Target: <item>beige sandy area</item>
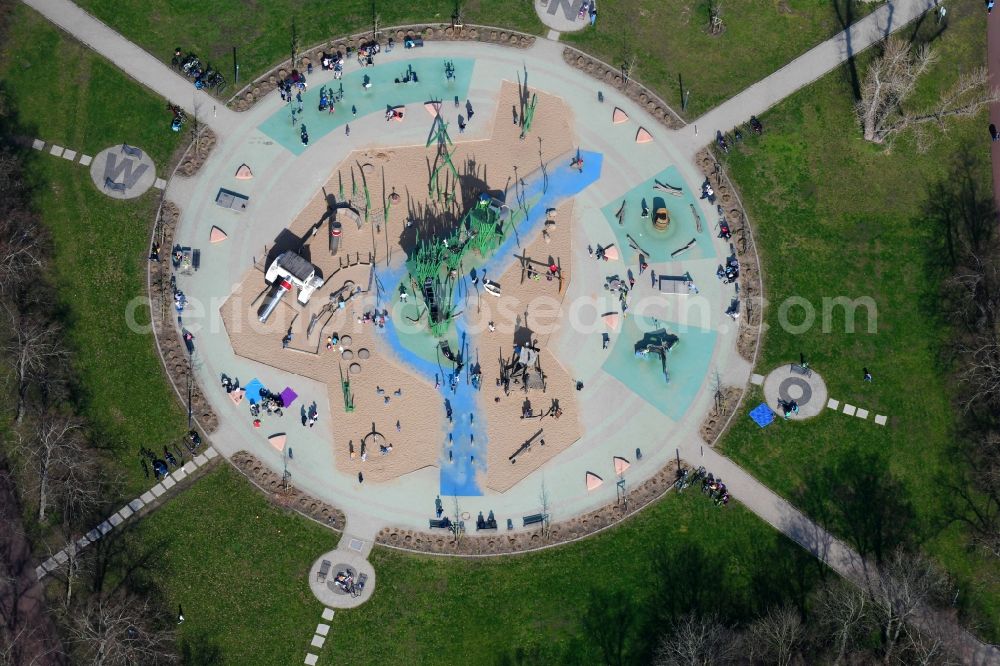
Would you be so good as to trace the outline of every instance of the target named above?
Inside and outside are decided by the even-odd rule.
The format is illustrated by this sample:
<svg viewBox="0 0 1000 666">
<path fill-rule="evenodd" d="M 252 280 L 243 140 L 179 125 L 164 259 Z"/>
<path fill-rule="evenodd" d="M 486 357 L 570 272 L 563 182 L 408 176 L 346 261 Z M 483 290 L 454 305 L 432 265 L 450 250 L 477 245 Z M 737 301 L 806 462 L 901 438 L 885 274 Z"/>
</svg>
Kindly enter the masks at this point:
<svg viewBox="0 0 1000 666">
<path fill-rule="evenodd" d="M 562 321 L 561 301 L 571 278 L 570 263 L 572 201 L 559 205 L 553 224 L 546 226 L 548 242 L 540 231 L 524 248 L 524 256 L 547 263 L 552 260 L 561 266 L 564 285 L 560 294 L 558 280 L 546 280 L 544 267 L 538 266 L 541 279 L 523 279 L 520 265 L 517 261 L 497 280 L 495 276 L 488 276 L 501 284 L 504 312 L 518 313 L 513 320 L 505 318 L 499 310 L 500 304 L 493 296 L 483 296 L 482 313 L 471 307 L 467 315 L 472 330 L 483 330 L 476 342 L 483 369 L 483 388 L 479 403 L 488 424 L 489 442 L 485 483 L 488 488 L 500 492 L 505 491 L 578 440 L 582 433 L 575 381 L 546 346 L 552 330 Z M 526 326 L 538 341 L 540 365 L 545 377 L 546 391 L 536 390 L 525 392 L 521 386 L 512 386 L 509 396 L 495 383 L 499 375 L 499 356 L 509 359 L 513 351 L 515 332 L 519 326 Z M 529 401 L 534 414 L 547 412 L 556 399 L 562 412 L 561 417 L 520 418 L 525 401 Z M 518 455 L 514 464 L 508 459 L 523 443 L 540 431 L 529 450 Z M 491 332 L 488 327 L 489 320 L 493 320 L 497 330 Z"/>
<path fill-rule="evenodd" d="M 405 225 L 408 218 L 417 224 L 452 224 L 466 208 L 462 197 L 475 197 L 484 189 L 504 191 L 519 177 L 526 177 L 546 163 L 573 150 L 572 113 L 562 99 L 539 92 L 533 128 L 526 141 L 519 141 L 520 129 L 510 121 L 510 108 L 517 103 L 517 84 L 503 84 L 491 139 L 463 142 L 455 127 L 450 128 L 455 146 L 452 159 L 462 178 L 458 183 L 442 175 L 441 186 L 455 192 L 457 200 L 451 205 L 428 201 L 428 176 L 435 149 L 422 146 L 354 152 L 344 161 L 276 243 L 289 248 L 303 245 L 303 254 L 318 267 L 328 282 L 302 307 L 290 293 L 265 325 L 255 317 L 265 285 L 261 270 L 251 270 L 220 310 L 236 354 L 328 384 L 332 415 L 321 414 L 319 418 L 332 418 L 337 468 L 353 475 L 362 470 L 366 481 L 384 481 L 439 462 L 445 436 L 443 402 L 431 382 L 416 376 L 405 366 L 387 355 L 374 324 L 357 322 L 359 316 L 375 307 L 370 261 L 385 265 L 387 254 L 393 262 L 404 259 L 401 246 L 412 242 L 415 229 Z M 524 393 L 515 389 L 498 404 L 493 402 L 497 362 L 484 363 L 484 405 L 489 424 L 488 487 L 502 492 L 578 438 L 580 429 L 572 380 L 551 354 L 542 351 L 542 366 L 547 375 L 547 392 L 528 396 L 536 410 L 548 409 L 553 397 L 559 399 L 563 414 L 560 419 L 520 419 Z M 340 189 L 358 211 L 364 208 L 363 183 L 368 185 L 372 224 L 357 225 L 354 214 L 340 209 L 336 215 L 344 230 L 337 256 L 328 251 L 327 195 L 339 199 Z M 547 244 L 539 233 L 527 250 L 543 262 L 550 254 L 560 258 L 568 277 L 571 204 L 562 207 Z M 506 295 L 528 309 L 528 327 L 537 325 L 530 303 L 539 294 L 560 298 L 554 282 L 520 282 L 520 268 L 514 266 L 502 279 Z M 496 334 L 480 336 L 481 359 L 496 359 L 502 343 L 510 356 L 512 327 L 504 338 L 499 325 Z M 363 463 L 360 457 L 360 440 L 373 429 L 373 425 L 394 448 L 385 457 L 373 446 Z M 545 447 L 536 445 L 513 466 L 506 457 L 541 426 L 544 430 Z M 343 309 L 331 312 L 322 309 L 345 284 L 364 290 Z M 324 343 L 331 332 L 350 335 L 353 358 L 344 361 L 339 350 L 327 351 Z M 300 427 L 298 410 L 281 418 L 266 420 L 263 428 L 281 431 Z M 351 379 L 355 410 L 345 414 L 340 372 Z M 290 328 L 293 336 L 289 349 L 282 349 L 281 339 Z M 311 337 L 306 332 L 314 315 L 320 316 Z M 384 298 L 397 299 L 397 294 L 384 294 L 379 307 L 389 307 Z M 410 114 L 430 126 L 430 115 Z M 359 374 L 348 374 L 352 362 L 361 366 Z M 368 360 L 357 357 L 360 349 L 370 350 Z M 353 444 L 355 458 L 347 453 Z"/>
<path fill-rule="evenodd" d="M 344 308 L 321 314 L 311 337 L 307 334 L 312 315 L 321 313 L 330 293 L 338 290 L 347 279 L 366 289 L 369 281 L 370 265 L 361 264 L 339 270 L 304 308 L 289 293 L 265 325 L 258 322 L 256 316 L 260 301 L 254 302 L 263 284 L 262 273 L 252 270 L 220 310 L 236 354 L 327 384 L 332 414 L 320 413 L 320 419 L 331 419 L 338 468 L 353 475 L 362 470 L 366 481 L 388 480 L 437 462 L 437 453 L 443 439 L 443 407 L 433 386 L 384 354 L 378 328 L 372 323 L 358 323 L 357 318 L 375 307 L 370 293 L 353 298 Z M 283 417 L 263 416 L 263 433 L 294 431 L 301 427 L 300 409 L 320 397 L 303 395 Z M 393 447 L 390 455 L 380 456 L 378 446 L 372 444 L 364 464 L 361 459 L 361 441 L 374 427 Z M 345 412 L 340 374 L 349 379 L 354 401 L 354 412 Z M 294 337 L 288 349 L 282 349 L 281 339 L 290 328 Z M 339 345 L 328 351 L 326 342 L 331 333 L 341 338 Z M 238 409 L 250 418 L 246 401 Z M 267 386 L 271 391 L 280 392 L 285 386 Z M 348 453 L 352 445 L 356 453 L 353 461 Z M 353 364 L 358 365 L 359 373 L 351 374 Z M 362 360 L 363 350 L 368 350 L 368 358 Z M 292 378 L 289 384 L 298 391 Z"/>
</svg>

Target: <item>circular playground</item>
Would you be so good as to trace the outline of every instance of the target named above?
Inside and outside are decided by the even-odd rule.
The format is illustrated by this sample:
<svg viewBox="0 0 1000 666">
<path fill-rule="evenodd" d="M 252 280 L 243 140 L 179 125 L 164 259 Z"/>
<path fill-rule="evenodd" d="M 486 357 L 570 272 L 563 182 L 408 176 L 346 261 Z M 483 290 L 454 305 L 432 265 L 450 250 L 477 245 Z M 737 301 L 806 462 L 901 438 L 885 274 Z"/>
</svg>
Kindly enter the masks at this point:
<svg viewBox="0 0 1000 666">
<path fill-rule="evenodd" d="M 212 444 L 229 457 L 245 450 L 303 492 L 344 511 L 350 534 L 407 531 L 443 536 L 461 521 L 466 534 L 526 533 L 618 503 L 676 458 L 697 450 L 721 386 L 745 386 L 751 367 L 737 352 L 739 263 L 714 198 L 706 196 L 695 159 L 641 104 L 565 63 L 559 45 L 542 39 L 523 51 L 485 43 L 404 41 L 374 53 L 323 57 L 306 75 L 284 70 L 278 85 L 227 127 L 197 175 L 171 179 L 166 194 L 181 210 L 169 255 L 177 262 L 175 313 L 201 387 L 219 420 Z"/>
</svg>

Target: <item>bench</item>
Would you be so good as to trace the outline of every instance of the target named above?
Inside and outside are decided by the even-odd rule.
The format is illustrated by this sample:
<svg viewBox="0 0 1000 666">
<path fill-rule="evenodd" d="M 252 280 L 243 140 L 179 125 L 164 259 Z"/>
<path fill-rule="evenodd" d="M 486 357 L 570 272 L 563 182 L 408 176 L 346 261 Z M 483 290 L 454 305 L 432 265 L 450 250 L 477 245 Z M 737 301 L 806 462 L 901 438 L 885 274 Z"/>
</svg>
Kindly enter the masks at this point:
<svg viewBox="0 0 1000 666">
<path fill-rule="evenodd" d="M 352 589 L 352 596 L 359 597 L 362 593 L 368 578 L 367 574 L 361 573 L 358 578 Z"/>
<path fill-rule="evenodd" d="M 110 178 L 105 178 L 105 187 L 113 191 L 122 192 L 126 192 L 126 187 L 124 183 L 118 183 Z"/>
<path fill-rule="evenodd" d="M 790 364 L 790 372 L 798 374 L 803 375 L 807 377 L 811 377 L 813 371 L 806 366 L 792 363 L 794 364 Z"/>
<path fill-rule="evenodd" d="M 128 145 L 123 143 L 121 148 L 121 152 L 125 153 L 126 155 L 140 159 L 142 158 L 142 152 L 140 148 L 134 147 Z"/>
<path fill-rule="evenodd" d="M 545 514 L 538 513 L 523 517 L 523 526 L 525 527 L 543 522 L 546 518 Z"/>
<path fill-rule="evenodd" d="M 321 583 L 325 582 L 328 574 L 332 566 L 331 560 L 323 560 L 320 568 L 317 574 L 317 582 Z"/>
<path fill-rule="evenodd" d="M 404 41 L 404 48 L 408 49 L 411 48 L 424 47 L 424 40 L 420 37 L 407 37 Z"/>
<path fill-rule="evenodd" d="M 429 528 L 434 529 L 452 529 L 452 523 L 448 517 L 441 519 L 429 519 Z"/>
</svg>

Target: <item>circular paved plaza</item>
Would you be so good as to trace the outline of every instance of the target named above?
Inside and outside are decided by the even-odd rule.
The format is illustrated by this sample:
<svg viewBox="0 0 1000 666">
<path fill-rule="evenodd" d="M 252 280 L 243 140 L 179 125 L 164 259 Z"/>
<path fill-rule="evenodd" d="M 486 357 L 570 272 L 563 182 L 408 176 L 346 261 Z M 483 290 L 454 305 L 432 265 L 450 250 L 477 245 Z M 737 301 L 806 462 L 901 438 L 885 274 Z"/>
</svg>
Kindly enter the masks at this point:
<svg viewBox="0 0 1000 666">
<path fill-rule="evenodd" d="M 192 334 L 196 372 L 221 422 L 212 443 L 226 455 L 248 450 L 304 491 L 345 511 L 350 532 L 363 523 L 369 535 L 382 526 L 427 530 L 431 520 L 464 519 L 467 528 L 525 529 L 525 517 L 545 512 L 558 522 L 616 501 L 621 478 L 627 491 L 653 475 L 685 447 L 700 444 L 699 428 L 713 403 L 713 381 L 744 386 L 750 367 L 736 352 L 737 322 L 727 314 L 737 293 L 717 276 L 732 250 L 718 235 L 716 206 L 700 198 L 702 177 L 689 154 L 671 145 L 670 132 L 620 92 L 565 64 L 559 46 L 541 39 L 527 51 L 482 44 L 429 42 L 424 47 L 381 53 L 370 68 L 348 60 L 341 79 L 316 67 L 300 97 L 288 104 L 274 91 L 243 114 L 194 178 L 172 178 L 167 193 L 183 210 L 174 241 L 199 261 L 177 277 L 187 300 L 180 324 Z M 222 376 L 240 384 L 237 391 L 222 390 Z"/>
</svg>

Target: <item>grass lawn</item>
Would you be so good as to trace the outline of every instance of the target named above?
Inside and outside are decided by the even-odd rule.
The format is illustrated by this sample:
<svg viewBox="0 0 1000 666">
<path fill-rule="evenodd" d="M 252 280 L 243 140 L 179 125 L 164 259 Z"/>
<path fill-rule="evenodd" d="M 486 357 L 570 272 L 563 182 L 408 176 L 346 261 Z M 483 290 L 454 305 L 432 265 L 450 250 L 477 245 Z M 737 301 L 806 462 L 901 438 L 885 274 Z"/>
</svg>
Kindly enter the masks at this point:
<svg viewBox="0 0 1000 666">
<path fill-rule="evenodd" d="M 668 562 L 674 577 L 698 579 L 679 584 L 689 605 L 698 595 L 684 585 L 697 585 L 708 602 L 733 620 L 775 598 L 775 592 L 791 595 L 797 578 L 805 590 L 815 583 L 819 571 L 810 557 L 737 504 L 720 510 L 702 495 L 690 492 L 665 499 L 607 534 L 542 553 L 482 560 L 422 557 L 379 548 L 370 556 L 378 577 L 374 598 L 356 610 L 337 612 L 326 647 L 318 651 L 321 664 L 459 664 L 489 664 L 520 653 L 579 663 L 597 663 L 601 658 L 580 627 L 583 615 L 599 616 L 591 590 L 600 590 L 597 600 L 616 590 L 624 594 L 635 614 L 627 630 L 633 641 L 652 620 L 647 608 L 666 583 L 661 569 Z M 220 651 L 223 664 L 283 665 L 301 662 L 323 608 L 309 593 L 306 577 L 313 560 L 336 543 L 335 535 L 321 527 L 272 507 L 244 480 L 227 466 L 209 475 L 136 526 L 143 544 L 162 544 L 154 569 L 169 609 L 182 604 L 186 620 L 179 630 L 183 642 Z"/>
<path fill-rule="evenodd" d="M 945 485 L 956 477 L 950 451 L 955 419 L 940 351 L 948 331 L 935 316 L 939 285 L 928 270 L 936 232 L 922 214 L 932 185 L 947 179 L 959 154 L 980 158 L 983 187 L 989 192 L 988 143 L 984 142 L 986 114 L 971 120 L 949 122 L 947 135 L 938 137 L 925 155 L 916 150 L 913 141 L 905 137 L 889 152 L 862 141 L 852 108 L 851 90 L 846 72 L 838 70 L 782 103 L 763 118 L 766 130 L 762 139 L 750 139 L 726 158 L 754 223 L 769 305 L 765 338 L 757 371 L 762 373 L 805 354 L 827 383 L 831 397 L 891 417 L 886 428 L 830 411 L 803 424 L 780 422 L 762 431 L 743 417 L 723 441 L 723 450 L 778 492 L 789 497 L 808 495 L 835 472 L 846 485 L 864 477 L 851 461 L 866 461 L 869 467 L 882 460 L 902 485 L 902 500 L 913 505 L 915 537 L 959 579 L 960 601 L 990 641 L 1000 639 L 1000 567 L 968 550 L 961 530 L 950 521 L 951 493 Z M 968 2 L 950 6 L 951 26 L 934 45 L 942 57 L 916 94 L 926 102 L 956 79 L 959 69 L 982 65 L 986 46 L 979 4 Z M 864 307 L 859 309 L 854 334 L 845 334 L 843 308 L 837 308 L 828 331 L 822 327 L 822 299 L 871 297 L 877 306 L 877 334 L 868 334 Z M 800 335 L 781 326 L 779 305 L 791 296 L 805 299 L 817 312 L 816 324 Z M 791 308 L 786 319 L 795 325 L 803 320 L 803 307 Z M 870 367 L 875 383 L 862 383 L 862 366 Z M 839 533 L 850 532 L 851 525 L 834 524 Z"/>
<path fill-rule="evenodd" d="M 277 665 L 301 663 L 323 607 L 310 591 L 306 580 L 313 560 L 325 551 L 336 547 L 337 534 L 295 514 L 276 509 L 237 472 L 225 465 L 201 479 L 136 526 L 136 534 L 146 547 L 158 544 L 154 572 L 167 597 L 165 601 L 167 608 L 183 607 L 186 622 L 179 627 L 181 640 L 202 654 L 214 648 L 222 654 L 225 660 L 194 663 Z"/>
<path fill-rule="evenodd" d="M 145 267 L 150 228 L 160 192 L 151 188 L 143 197 L 126 201 L 113 200 L 96 190 L 87 168 L 47 154 L 34 154 L 28 172 L 38 185 L 36 204 L 54 240 L 54 277 L 79 378 L 78 392 L 86 415 L 95 427 L 97 441 L 114 453 L 130 493 L 147 485 L 134 455 L 140 443 L 152 448 L 181 433 L 186 423 L 173 391 L 166 384 L 150 335 L 132 333 L 125 322 L 128 303 L 145 293 Z M 0 50 L 0 73 L 25 129 L 33 136 L 91 155 L 122 141 L 143 148 L 156 162 L 158 174 L 163 174 L 183 137 L 170 131 L 164 103 L 92 52 L 64 36 L 32 10 L 16 4 L 12 30 Z M 135 317 L 141 322 L 148 322 L 148 307 L 140 307 Z"/>
<path fill-rule="evenodd" d="M 372 29 L 372 2 L 365 0 L 345 0 L 338 2 L 315 0 L 270 0 L 265 3 L 249 3 L 238 0 L 215 0 L 211 2 L 179 2 L 171 0 L 154 0 L 142 3 L 123 3 L 112 0 L 83 0 L 80 5 L 160 59 L 169 62 L 176 47 L 195 52 L 217 66 L 229 82 L 233 81 L 232 48 L 237 46 L 241 82 L 245 83 L 290 56 L 293 20 L 296 27 L 300 48 L 304 50 L 327 39 Z M 541 35 L 543 27 L 529 0 L 473 0 L 464 4 L 463 15 L 466 22 L 502 26 Z M 456 3 L 452 0 L 412 0 L 408 2 L 377 4 L 381 25 L 390 26 L 426 22 L 450 22 Z M 236 91 L 231 85 L 224 92 L 227 97 Z"/>
<path fill-rule="evenodd" d="M 845 23 L 850 24 L 873 9 L 863 3 L 808 0 L 744 0 L 721 3 L 725 29 L 718 37 L 709 34 L 709 3 L 704 0 L 624 0 L 611 3 L 598 3 L 599 12 L 596 27 L 581 32 L 564 34 L 561 39 L 616 66 L 621 65 L 629 53 L 637 56 L 633 78 L 656 92 L 685 118 L 694 118 L 780 68 L 809 49 L 843 29 L 843 24 L 833 7 L 854 4 L 853 14 Z M 687 109 L 682 113 L 681 79 L 685 90 L 690 90 Z"/>
</svg>

